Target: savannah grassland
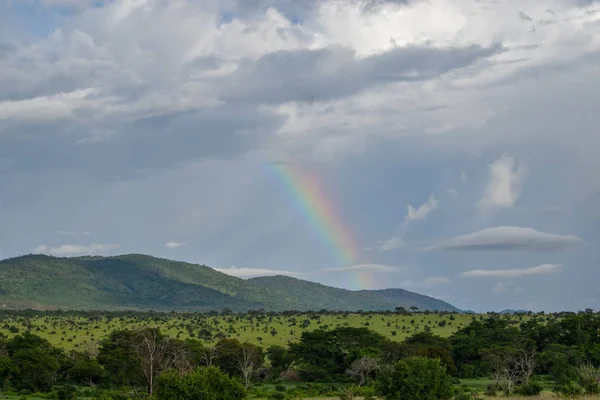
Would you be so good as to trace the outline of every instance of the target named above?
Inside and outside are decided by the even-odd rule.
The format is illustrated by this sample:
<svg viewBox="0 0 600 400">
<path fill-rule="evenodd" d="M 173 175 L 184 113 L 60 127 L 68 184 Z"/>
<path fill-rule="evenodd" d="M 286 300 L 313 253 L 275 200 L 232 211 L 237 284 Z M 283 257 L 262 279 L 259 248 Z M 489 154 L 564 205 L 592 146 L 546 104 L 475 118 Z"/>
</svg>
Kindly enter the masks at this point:
<svg viewBox="0 0 600 400">
<path fill-rule="evenodd" d="M 73 350 L 96 353 L 99 343 L 112 332 L 118 330 L 137 330 L 150 327 L 157 327 L 170 337 L 184 340 L 190 338 L 198 339 L 208 346 L 226 337 L 256 344 L 266 348 L 273 345 L 284 346 L 300 338 L 303 332 L 319 329 L 334 329 L 338 327 L 366 327 L 394 341 L 400 342 L 415 333 L 429 330 L 436 335 L 448 337 L 474 320 L 486 319 L 487 315 L 458 314 L 454 313 L 416 313 L 405 315 L 389 312 L 375 313 L 296 313 L 287 315 L 271 313 L 222 314 L 134 313 L 94 313 L 22 312 L 16 313 L 0 313 L 0 334 L 10 338 L 27 331 L 46 339 L 53 345 L 66 351 Z M 461 381 L 459 385 L 481 393 L 490 380 L 486 379 L 466 379 Z M 538 397 L 510 397 L 514 399 L 541 399 L 558 398 L 552 391 L 552 381 L 542 382 L 545 391 Z M 526 314 L 507 317 L 516 325 L 530 319 Z M 39 400 L 44 397 L 4 396 L 8 400 L 24 399 Z M 271 384 L 259 384 L 265 389 L 274 390 Z M 263 399 L 260 395 L 251 393 L 251 399 Z M 313 397 L 314 400 L 339 399 L 324 397 Z M 292 382 L 284 384 L 291 390 L 296 384 Z M 600 397 L 579 397 L 590 400 Z"/>
<path fill-rule="evenodd" d="M 367 327 L 395 341 L 400 341 L 417 332 L 424 331 L 428 326 L 435 335 L 447 337 L 470 322 L 474 316 L 463 314 L 429 314 L 399 315 L 391 313 L 345 314 L 332 314 L 306 313 L 290 316 L 265 314 L 258 316 L 239 314 L 210 316 L 203 314 L 158 314 L 153 317 L 143 315 L 88 317 L 73 315 L 40 314 L 32 316 L 16 316 L 8 314 L 0 317 L 0 333 L 10 338 L 21 332 L 28 331 L 46 339 L 54 346 L 65 349 L 91 350 L 112 331 L 125 329 L 132 330 L 150 327 L 158 327 L 161 331 L 173 338 L 184 340 L 192 337 L 200 339 L 209 344 L 217 341 L 219 336 L 234 338 L 267 347 L 274 345 L 284 345 L 301 337 L 302 331 L 310 331 L 321 328 L 328 329 L 345 326 L 352 327 Z M 202 329 L 210 333 L 210 338 L 202 334 Z M 527 316 L 517 316 L 514 318 L 526 320 Z"/>
</svg>

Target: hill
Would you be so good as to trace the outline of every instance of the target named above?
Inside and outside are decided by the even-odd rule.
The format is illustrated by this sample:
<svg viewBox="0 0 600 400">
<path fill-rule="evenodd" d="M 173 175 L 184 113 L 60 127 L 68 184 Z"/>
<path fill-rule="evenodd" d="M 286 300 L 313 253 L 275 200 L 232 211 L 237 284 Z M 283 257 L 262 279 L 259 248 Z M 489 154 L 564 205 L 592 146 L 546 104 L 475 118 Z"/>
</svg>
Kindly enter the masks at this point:
<svg viewBox="0 0 600 400">
<path fill-rule="evenodd" d="M 262 308 L 271 311 L 296 310 L 300 311 L 325 309 L 350 311 L 362 309 L 368 311 L 391 310 L 398 306 L 415 306 L 422 310 L 434 310 L 457 311 L 452 305 L 435 299 L 399 289 L 389 289 L 382 291 L 350 291 L 283 276 L 255 278 L 246 280 L 227 275 L 205 266 L 135 254 L 110 257 L 89 256 L 85 257 L 61 258 L 42 255 L 29 255 L 0 261 L 0 302 L 10 308 L 57 309 L 142 310 L 204 311 L 228 308 L 238 311 Z"/>
</svg>

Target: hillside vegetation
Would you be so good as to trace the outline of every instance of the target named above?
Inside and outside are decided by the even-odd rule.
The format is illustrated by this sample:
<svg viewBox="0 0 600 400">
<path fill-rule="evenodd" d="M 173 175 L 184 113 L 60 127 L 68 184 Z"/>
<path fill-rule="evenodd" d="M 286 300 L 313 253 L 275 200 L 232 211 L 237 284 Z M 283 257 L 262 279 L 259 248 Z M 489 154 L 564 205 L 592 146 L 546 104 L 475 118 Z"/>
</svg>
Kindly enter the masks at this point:
<svg viewBox="0 0 600 400">
<path fill-rule="evenodd" d="M 307 281 L 282 276 L 258 278 L 246 280 L 227 275 L 206 266 L 135 254 L 110 257 L 84 257 L 62 258 L 39 255 L 29 255 L 0 261 L 0 302 L 8 308 L 103 310 L 150 310 L 203 311 L 229 309 L 240 311 L 263 308 L 267 311 L 296 310 L 300 311 L 324 309 L 346 311 L 366 310 L 373 311 L 392 310 L 396 307 L 416 307 L 422 310 L 458 311 L 456 307 L 440 300 L 399 289 L 353 291 L 330 287 Z"/>
</svg>

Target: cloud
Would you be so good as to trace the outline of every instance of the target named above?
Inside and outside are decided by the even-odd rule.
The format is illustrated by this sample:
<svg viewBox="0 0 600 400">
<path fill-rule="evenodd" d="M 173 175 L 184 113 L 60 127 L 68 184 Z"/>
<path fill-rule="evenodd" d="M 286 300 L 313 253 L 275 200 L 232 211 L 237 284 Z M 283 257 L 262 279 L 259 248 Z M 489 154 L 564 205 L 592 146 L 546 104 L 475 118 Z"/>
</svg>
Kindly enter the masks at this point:
<svg viewBox="0 0 600 400">
<path fill-rule="evenodd" d="M 397 273 L 402 272 L 406 269 L 402 267 L 395 267 L 386 265 L 374 264 L 363 264 L 359 265 L 341 267 L 320 269 L 312 272 L 304 272 L 266 269 L 256 268 L 239 268 L 234 266 L 227 268 L 214 268 L 218 271 L 230 275 L 240 277 L 265 276 L 270 276 L 281 275 L 297 277 L 305 277 L 327 273 L 358 272 L 385 273 Z"/>
<path fill-rule="evenodd" d="M 232 276 L 243 278 L 262 276 L 275 276 L 280 275 L 297 277 L 296 276 L 306 275 L 299 272 L 279 270 L 264 269 L 254 268 L 238 268 L 233 266 L 228 268 L 214 268 L 218 271 Z"/>
<path fill-rule="evenodd" d="M 351 271 L 370 272 L 393 273 L 398 273 L 407 270 L 403 267 L 398 267 L 386 265 L 378 264 L 361 264 L 357 265 L 343 267 L 329 268 L 319 270 L 319 272 L 347 272 Z"/>
<path fill-rule="evenodd" d="M 424 248 L 421 250 L 462 250 L 466 251 L 479 250 L 486 250 L 509 251 L 516 250 L 542 252 L 570 250 L 585 243 L 581 238 L 571 234 L 566 235 L 552 234 L 538 231 L 532 228 L 527 227 L 505 226 L 484 229 L 479 231 L 445 240 Z"/>
<path fill-rule="evenodd" d="M 505 208 L 511 208 L 521 195 L 522 184 L 525 177 L 525 171 L 523 167 L 516 166 L 513 158 L 505 154 L 493 163 L 489 165 L 489 182 L 482 197 L 477 205 L 481 209 L 495 211 Z"/>
<path fill-rule="evenodd" d="M 0 120 L 5 120 L 9 119 L 35 121 L 47 121 L 72 117 L 75 111 L 79 108 L 93 104 L 86 100 L 90 95 L 94 93 L 94 89 L 82 89 L 67 93 L 61 93 L 50 96 L 43 96 L 22 100 L 14 101 L 8 100 L 4 101 L 0 101 Z"/>
<path fill-rule="evenodd" d="M 522 287 L 516 286 L 512 283 L 508 282 L 499 282 L 493 286 L 492 291 L 493 294 L 519 293 L 524 293 L 525 291 Z"/>
<path fill-rule="evenodd" d="M 472 270 L 461 273 L 461 276 L 473 278 L 485 278 L 489 277 L 502 278 L 519 278 L 529 276 L 542 275 L 556 273 L 562 269 L 562 265 L 558 264 L 544 264 L 539 266 L 523 269 L 486 270 Z"/>
<path fill-rule="evenodd" d="M 410 205 L 407 205 L 407 213 L 405 221 L 406 223 L 417 220 L 422 220 L 426 218 L 429 214 L 438 208 L 438 203 L 433 194 L 427 201 L 427 202 L 422 205 L 417 209 Z"/>
<path fill-rule="evenodd" d="M 283 50 L 267 54 L 257 60 L 242 64 L 233 76 L 222 79 L 229 89 L 223 94 L 226 101 L 253 101 L 271 104 L 295 101 L 308 102 L 330 100 L 353 95 L 370 88 L 395 82 L 412 82 L 429 80 L 455 69 L 463 68 L 479 60 L 499 53 L 503 49 L 498 43 L 489 47 L 475 46 L 438 48 L 421 45 L 393 48 L 380 53 L 361 58 L 351 49 L 339 46 L 332 46 L 320 49 Z"/>
<path fill-rule="evenodd" d="M 448 188 L 447 190 L 446 188 L 446 193 L 447 193 L 453 197 L 457 197 L 459 193 L 458 192 L 458 191 L 453 188 Z"/>
<path fill-rule="evenodd" d="M 561 215 L 568 214 L 569 212 L 566 208 L 558 206 L 549 206 L 540 210 L 537 214 L 538 215 L 543 215 L 547 216 L 556 215 Z"/>
<path fill-rule="evenodd" d="M 468 177 L 466 173 L 462 168 L 461 170 L 461 179 L 463 183 L 467 183 L 468 181 Z"/>
<path fill-rule="evenodd" d="M 444 285 L 450 283 L 450 279 L 446 277 L 436 276 L 432 276 L 434 277 L 429 277 L 421 281 L 416 282 L 411 280 L 405 281 L 400 284 L 401 287 L 411 287 L 426 288 Z"/>
<path fill-rule="evenodd" d="M 64 236 L 87 236 L 91 235 L 91 232 L 87 231 L 80 232 L 76 231 L 71 231 L 59 230 L 54 232 L 56 233 L 56 234 Z"/>
<path fill-rule="evenodd" d="M 177 248 L 184 246 L 187 243 L 182 242 L 168 241 L 170 242 L 166 242 L 165 245 L 168 248 L 172 248 L 170 249 Z"/>
<path fill-rule="evenodd" d="M 405 247 L 406 245 L 402 238 L 396 236 L 389 239 L 378 242 L 377 246 L 377 250 L 381 252 L 384 252 L 401 248 Z"/>
<path fill-rule="evenodd" d="M 93 243 L 89 245 L 80 245 L 64 244 L 59 246 L 53 247 L 42 245 L 35 248 L 34 253 L 39 253 L 57 256 L 66 256 L 89 255 L 95 255 L 107 253 L 120 247 L 118 244 L 103 244 Z"/>
</svg>

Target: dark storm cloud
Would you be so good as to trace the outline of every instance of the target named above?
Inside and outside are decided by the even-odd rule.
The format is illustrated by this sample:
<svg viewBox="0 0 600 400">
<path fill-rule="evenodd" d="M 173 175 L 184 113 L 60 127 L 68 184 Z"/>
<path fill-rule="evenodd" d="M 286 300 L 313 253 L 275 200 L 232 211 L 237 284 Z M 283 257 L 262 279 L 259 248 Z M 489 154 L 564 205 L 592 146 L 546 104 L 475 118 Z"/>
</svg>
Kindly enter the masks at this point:
<svg viewBox="0 0 600 400">
<path fill-rule="evenodd" d="M 120 121 L 104 121 L 96 126 L 87 124 L 83 121 L 61 121 L 38 123 L 11 122 L 3 125 L 5 132 L 18 131 L 19 135 L 0 134 L 0 157 L 14 160 L 10 166 L 10 170 L 27 172 L 44 171 L 69 171 L 75 169 L 81 172 L 93 175 L 100 179 L 124 179 L 164 170 L 189 160 L 210 157 L 233 157 L 257 146 L 266 133 L 276 129 L 281 122 L 280 117 L 266 112 L 258 111 L 255 107 L 238 105 L 218 107 L 201 111 L 188 111 L 137 119 L 128 122 Z"/>
<path fill-rule="evenodd" d="M 279 103 L 289 101 L 314 101 L 335 99 L 352 95 L 374 86 L 403 81 L 419 81 L 436 78 L 445 73 L 455 69 L 466 67 L 484 58 L 489 57 L 502 51 L 502 46 L 498 44 L 487 48 L 476 45 L 462 48 L 446 48 L 442 49 L 414 46 L 396 48 L 384 53 L 357 60 L 352 50 L 340 47 L 312 50 L 281 51 L 268 54 L 253 62 L 245 63 L 235 75 L 223 83 L 227 88 L 223 97 L 228 100 L 243 101 L 256 101 L 268 103 Z"/>
</svg>

